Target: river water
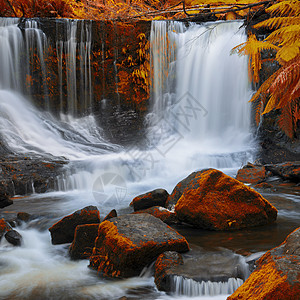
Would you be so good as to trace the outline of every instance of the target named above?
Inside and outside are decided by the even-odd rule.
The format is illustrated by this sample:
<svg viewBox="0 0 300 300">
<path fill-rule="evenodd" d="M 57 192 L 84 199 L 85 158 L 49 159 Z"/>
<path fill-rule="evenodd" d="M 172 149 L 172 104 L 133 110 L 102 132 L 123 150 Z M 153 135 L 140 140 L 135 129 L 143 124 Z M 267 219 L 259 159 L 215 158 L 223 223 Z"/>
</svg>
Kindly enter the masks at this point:
<svg viewBox="0 0 300 300">
<path fill-rule="evenodd" d="M 133 299 L 224 299 L 236 289 L 250 273 L 248 263 L 264 252 L 282 242 L 287 234 L 299 225 L 300 205 L 300 190 L 294 185 L 280 185 L 274 182 L 274 188 L 260 192 L 279 210 L 278 221 L 273 225 L 233 232 L 214 232 L 177 226 L 177 230 L 187 238 L 193 250 L 184 257 L 194 274 L 208 279 L 200 283 L 180 277 L 174 279 L 174 292 L 171 296 L 156 290 L 150 267 L 140 277 L 114 281 L 103 280 L 87 267 L 88 261 L 71 261 L 68 257 L 68 245 L 51 245 L 48 228 L 62 217 L 88 205 L 95 205 L 99 208 L 102 219 L 113 207 L 121 214 L 130 212 L 129 203 L 137 195 L 156 188 L 165 188 L 170 194 L 178 181 L 193 171 L 208 167 L 218 168 L 233 177 L 242 165 L 255 159 L 256 144 L 251 125 L 251 110 L 248 102 L 252 93 L 247 73 L 247 58 L 231 54 L 231 49 L 247 39 L 241 22 L 219 22 L 202 25 L 157 21 L 152 22 L 151 35 L 151 106 L 145 120 L 146 135 L 143 147 L 138 144 L 128 148 L 107 142 L 93 114 L 75 118 L 75 102 L 84 95 L 87 108 L 92 102 L 91 71 L 86 62 L 79 78 L 86 90 L 82 95 L 76 95 L 75 70 L 77 52 L 85 61 L 89 59 L 91 45 L 90 24 L 84 25 L 78 21 L 65 20 L 69 36 L 66 42 L 57 41 L 58 53 L 58 72 L 61 76 L 62 53 L 68 54 L 67 83 L 69 112 L 55 117 L 46 110 L 40 111 L 31 103 L 30 92 L 22 83 L 24 76 L 30 73 L 30 45 L 34 44 L 41 66 L 41 82 L 45 81 L 43 73 L 47 67 L 44 63 L 44 57 L 47 46 L 47 36 L 39 29 L 37 21 L 27 20 L 24 33 L 17 27 L 18 19 L 0 19 L 0 133 L 2 141 L 16 154 L 39 155 L 50 157 L 66 157 L 70 162 L 56 181 L 56 190 L 43 194 L 33 194 L 23 197 L 15 196 L 14 204 L 0 212 L 6 218 L 13 217 L 19 210 L 35 215 L 34 220 L 17 228 L 24 241 L 22 247 L 14 248 L 3 239 L 0 243 L 0 299 L 118 299 L 123 296 Z M 241 276 L 237 275 L 226 282 L 217 282 L 213 280 L 226 270 L 238 269 Z M 80 26 L 86 26 L 84 40 L 76 40 L 76 29 Z M 43 91 L 47 95 L 47 85 Z M 23 62 L 19 61 L 22 52 Z"/>
</svg>

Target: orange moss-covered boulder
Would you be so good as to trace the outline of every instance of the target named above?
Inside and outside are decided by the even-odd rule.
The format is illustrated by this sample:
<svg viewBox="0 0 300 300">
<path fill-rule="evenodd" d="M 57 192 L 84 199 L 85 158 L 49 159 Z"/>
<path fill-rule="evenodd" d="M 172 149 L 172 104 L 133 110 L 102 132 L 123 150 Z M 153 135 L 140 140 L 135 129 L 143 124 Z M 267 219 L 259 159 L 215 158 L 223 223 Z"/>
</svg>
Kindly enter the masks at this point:
<svg viewBox="0 0 300 300">
<path fill-rule="evenodd" d="M 300 299 L 300 228 L 291 233 L 281 245 L 269 251 L 258 260 L 257 265 L 259 265 L 242 286 L 237 289 L 227 300 L 244 300 L 248 299 L 273 300 L 295 300 Z"/>
<path fill-rule="evenodd" d="M 92 252 L 95 242 L 95 240 L 98 234 L 99 223 L 97 224 L 92 224 L 78 225 L 75 230 L 74 239 L 71 245 L 70 244 L 69 253 L 71 258 L 74 259 L 87 259 L 91 256 Z"/>
<path fill-rule="evenodd" d="M 137 211 L 146 209 L 155 206 L 160 206 L 164 207 L 166 202 L 169 195 L 167 191 L 163 189 L 157 189 L 138 196 L 134 198 L 130 204 L 134 209 L 134 211 Z"/>
<path fill-rule="evenodd" d="M 261 182 L 266 179 L 266 170 L 264 166 L 262 165 L 256 165 L 249 163 L 242 168 L 243 169 L 238 170 L 238 172 L 236 178 L 238 180 L 244 183 L 249 183 L 253 184 Z"/>
<path fill-rule="evenodd" d="M 179 265 L 183 264 L 183 260 L 182 256 L 178 253 L 173 251 L 167 251 L 160 255 L 157 259 L 155 263 L 155 273 L 154 275 L 155 279 L 155 283 L 158 290 L 163 291 L 170 292 L 171 283 L 170 282 L 173 275 L 172 269 L 176 266 Z"/>
<path fill-rule="evenodd" d="M 154 216 L 154 217 L 158 218 L 164 222 L 165 223 L 170 225 L 171 224 L 175 224 L 179 222 L 175 213 L 170 211 L 167 209 L 163 207 L 159 206 L 156 206 L 143 210 L 135 212 L 132 214 L 147 213 Z"/>
<path fill-rule="evenodd" d="M 58 244 L 69 243 L 73 242 L 75 230 L 78 225 L 100 223 L 100 214 L 98 209 L 94 206 L 88 206 L 71 214 L 65 217 L 56 223 L 51 227 L 49 229 L 51 236 L 52 244 Z"/>
<path fill-rule="evenodd" d="M 7 222 L 3 219 L 0 219 L 0 241 L 2 237 L 6 232 L 8 232 L 10 229 L 11 231 L 11 228 Z"/>
<path fill-rule="evenodd" d="M 207 169 L 197 173 L 184 190 L 175 207 L 175 211 L 179 220 L 200 228 L 215 230 L 228 230 L 245 228 L 262 225 L 274 222 L 277 216 L 277 209 L 273 206 L 256 191 L 220 171 L 213 169 Z"/>
<path fill-rule="evenodd" d="M 121 277 L 125 278 L 139 275 L 143 268 L 152 262 L 162 253 L 166 251 L 170 251 L 185 252 L 190 250 L 186 239 L 173 229 L 158 219 L 148 214 L 130 214 L 111 219 L 101 223 L 99 229 L 92 255 L 90 259 L 90 267 L 96 270 L 103 276 L 116 278 Z"/>
</svg>

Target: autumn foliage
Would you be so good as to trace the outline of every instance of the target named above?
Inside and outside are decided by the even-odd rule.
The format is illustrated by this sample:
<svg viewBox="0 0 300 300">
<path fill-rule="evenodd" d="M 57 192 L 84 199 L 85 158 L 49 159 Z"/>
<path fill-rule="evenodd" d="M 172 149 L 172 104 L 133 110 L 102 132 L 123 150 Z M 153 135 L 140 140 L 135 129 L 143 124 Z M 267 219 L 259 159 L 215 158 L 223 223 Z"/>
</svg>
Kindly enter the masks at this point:
<svg viewBox="0 0 300 300">
<path fill-rule="evenodd" d="M 259 74 L 262 64 L 261 52 L 264 50 L 272 50 L 276 52 L 276 56 L 273 60 L 278 62 L 280 66 L 279 70 L 269 77 L 260 87 L 251 99 L 256 105 L 256 122 L 259 123 L 262 115 L 267 114 L 273 110 L 277 110 L 281 113 L 278 119 L 278 125 L 290 138 L 294 137 L 300 117 L 300 105 L 299 101 L 300 93 L 300 17 L 300 8 L 299 1 L 294 0 L 279 1 L 265 10 L 270 14 L 270 18 L 255 25 L 254 28 L 268 28 L 274 31 L 262 41 L 258 41 L 254 34 L 250 34 L 248 41 L 244 44 L 240 45 L 235 48 L 241 54 L 245 54 L 250 56 L 249 67 L 252 71 L 253 82 L 259 82 Z"/>
</svg>

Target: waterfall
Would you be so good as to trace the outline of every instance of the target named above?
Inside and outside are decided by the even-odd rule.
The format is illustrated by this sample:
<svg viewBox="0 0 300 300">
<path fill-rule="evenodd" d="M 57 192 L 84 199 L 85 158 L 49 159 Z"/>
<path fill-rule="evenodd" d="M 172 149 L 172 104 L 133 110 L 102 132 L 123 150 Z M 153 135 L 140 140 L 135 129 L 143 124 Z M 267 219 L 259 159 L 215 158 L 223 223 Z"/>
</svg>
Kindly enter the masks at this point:
<svg viewBox="0 0 300 300">
<path fill-rule="evenodd" d="M 64 173 L 57 177 L 56 191 L 42 195 L 36 194 L 24 199 L 30 201 L 34 198 L 37 204 L 47 202 L 42 212 L 54 222 L 53 216 L 62 216 L 88 205 L 98 205 L 103 215 L 114 209 L 126 211 L 130 202 L 136 195 L 161 187 L 171 191 L 178 181 L 193 171 L 207 167 L 219 168 L 228 173 L 233 172 L 248 160 L 252 160 L 254 154 L 250 126 L 250 107 L 247 102 L 251 93 L 247 75 L 247 59 L 229 54 L 232 48 L 247 38 L 240 22 L 224 22 L 201 25 L 177 22 L 153 21 L 151 31 L 151 74 L 152 80 L 150 106 L 146 119 L 147 132 L 145 145 L 127 148 L 106 142 L 102 129 L 98 125 L 91 109 L 93 100 L 92 55 L 92 22 L 75 20 L 56 21 L 56 37 L 49 36 L 41 30 L 39 20 L 0 19 L 0 127 L 1 141 L 16 154 L 64 157 L 69 160 Z M 41 255 L 46 249 L 51 249 L 40 259 L 51 263 L 37 266 L 34 257 L 26 255 L 33 250 L 27 246 L 38 233 L 34 231 L 27 235 L 24 229 L 25 248 L 4 256 L 10 262 L 12 258 L 21 257 L 18 266 L 20 270 L 27 264 L 30 270 L 38 270 L 32 274 L 41 280 L 36 283 L 38 288 L 43 287 L 40 299 L 53 293 L 56 298 L 64 292 L 65 282 L 70 282 L 70 289 L 77 287 L 76 293 L 85 298 L 94 293 L 102 298 L 98 278 L 94 286 L 90 287 L 91 273 L 82 273 L 87 282 L 78 281 L 65 268 L 70 265 L 67 259 L 60 265 L 58 281 L 51 259 L 57 254 L 55 245 L 50 247 L 48 232 L 39 237 L 43 244 L 34 246 L 34 251 Z M 211 277 L 201 282 L 174 276 L 174 292 L 176 296 L 181 295 L 195 296 L 228 294 L 233 292 L 243 281 L 233 274 L 227 282 L 213 282 Z M 22 294 L 25 286 L 30 288 L 27 273 L 11 270 L 10 265 L 6 269 L 15 285 L 10 285 L 6 297 L 14 297 L 16 288 Z M 114 66 L 117 71 L 119 53 L 114 48 Z M 58 85 L 50 86 L 49 79 L 52 75 Z M 35 291 L 25 290 L 25 297 L 31 297 Z M 217 276 L 221 273 L 210 265 L 209 269 Z M 49 282 L 45 276 L 49 271 L 54 273 Z M 41 98 L 35 101 L 36 88 Z M 104 67 L 105 55 L 102 51 L 102 63 Z M 82 265 L 71 263 L 72 269 Z M 115 293 L 116 282 L 111 288 Z M 101 287 L 109 285 L 105 280 Z M 57 114 L 52 115 L 53 108 Z M 49 62 L 49 57 L 55 58 Z M 102 50 L 105 46 L 102 41 Z"/>
<path fill-rule="evenodd" d="M 151 31 L 151 51 L 152 83 L 152 113 L 149 118 L 150 127 L 149 136 L 153 147 L 160 148 L 162 143 L 168 144 L 169 148 L 165 149 L 164 155 L 171 150 L 173 146 L 171 140 L 184 148 L 190 153 L 189 157 L 198 161 L 198 165 L 218 168 L 237 167 L 248 161 L 253 159 L 253 155 L 250 118 L 250 106 L 248 102 L 252 93 L 248 77 L 247 57 L 241 57 L 230 54 L 233 47 L 246 41 L 246 35 L 241 22 L 220 22 L 203 25 L 192 24 L 186 26 L 179 22 L 153 21 Z M 162 132 L 161 136 L 156 135 L 158 131 Z"/>
<path fill-rule="evenodd" d="M 187 279 L 181 276 L 174 276 L 172 284 L 173 285 L 174 295 L 178 296 L 182 295 L 190 297 L 203 296 L 229 295 L 233 293 L 237 288 L 243 284 L 243 280 L 239 278 L 229 278 L 227 282 L 216 282 L 206 281 L 198 282 L 192 279 Z"/>
<path fill-rule="evenodd" d="M 54 89 L 50 85 L 54 79 L 55 74 L 51 74 L 53 71 L 58 74 L 58 84 L 59 106 L 60 112 L 69 114 L 76 116 L 80 114 L 91 110 L 93 98 L 92 79 L 91 53 L 92 33 L 92 21 L 72 20 L 63 20 L 63 31 L 66 35 L 58 35 L 55 46 L 57 58 L 57 69 L 51 70 L 47 64 L 52 62 L 48 60 L 49 52 L 52 48 L 45 33 L 40 28 L 38 21 L 30 19 L 25 20 L 21 27 L 20 20 L 15 18 L 0 18 L 0 61 L 3 72 L 0 73 L 0 88 L 19 92 L 31 99 L 37 97 L 38 106 L 48 111 L 50 111 L 55 100 L 53 94 L 50 102 L 49 88 Z"/>
</svg>

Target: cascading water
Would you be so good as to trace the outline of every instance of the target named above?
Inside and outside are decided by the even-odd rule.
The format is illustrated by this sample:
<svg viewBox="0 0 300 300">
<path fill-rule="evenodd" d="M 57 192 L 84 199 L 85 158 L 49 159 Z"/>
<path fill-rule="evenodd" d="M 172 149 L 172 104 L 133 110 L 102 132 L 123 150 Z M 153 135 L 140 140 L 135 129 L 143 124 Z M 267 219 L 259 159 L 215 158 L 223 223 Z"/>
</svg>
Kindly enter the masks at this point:
<svg viewBox="0 0 300 300">
<path fill-rule="evenodd" d="M 0 21 L 0 64 L 2 68 L 0 75 L 0 132 L 2 141 L 15 153 L 63 156 L 70 160 L 69 169 L 59 177 L 57 187 L 60 191 L 31 197 L 48 204 L 48 197 L 55 197 L 55 208 L 49 208 L 49 204 L 41 205 L 41 211 L 53 214 L 51 222 L 66 214 L 90 204 L 101 206 L 101 212 L 107 213 L 111 208 L 124 209 L 135 195 L 162 186 L 170 191 L 180 179 L 192 171 L 206 167 L 226 168 L 235 170 L 253 156 L 251 141 L 248 100 L 251 92 L 248 84 L 246 59 L 230 55 L 230 49 L 247 39 L 240 22 L 215 23 L 206 25 L 191 24 L 187 27 L 179 22 L 153 22 L 151 33 L 151 58 L 153 87 L 151 93 L 152 108 L 147 117 L 148 130 L 147 143 L 142 150 L 137 147 L 127 149 L 108 143 L 103 139 L 102 130 L 97 126 L 93 115 L 75 118 L 78 109 L 89 110 L 92 101 L 91 44 L 91 24 L 77 21 L 66 21 L 66 39 L 57 38 L 56 47 L 59 84 L 60 111 L 68 113 L 61 115 L 59 120 L 47 112 L 38 111 L 30 102 L 30 92 L 23 83 L 27 75 L 30 84 L 30 57 L 29 48 L 35 47 L 42 72 L 40 77 L 44 85 L 44 93 L 47 94 L 45 54 L 47 40 L 34 21 L 26 23 L 24 36 L 18 27 L 16 19 Z M 49 295 L 54 298 L 63 292 L 74 299 L 97 298 L 110 299 L 119 297 L 125 289 L 154 284 L 148 279 L 140 279 L 135 282 L 128 281 L 113 285 L 106 282 L 96 283 L 94 277 L 82 268 L 82 264 L 71 263 L 60 255 L 65 249 L 56 248 L 47 242 L 48 235 L 24 230 L 25 246 L 7 253 L 11 249 L 6 245 L 0 245 L 0 250 L 5 252 L 4 257 L 8 265 L 4 272 L 11 274 L 11 280 L 18 283 L 16 289 L 10 286 L 7 291 L 3 292 L 5 284 L 0 284 L 0 297 L 19 297 L 24 292 L 29 299 L 42 286 L 45 290 L 36 296 Z M 39 267 L 28 253 L 32 250 L 28 244 L 32 238 L 42 239 L 32 247 L 39 255 L 49 248 L 40 258 L 50 263 L 40 264 L 45 271 L 53 272 L 53 264 L 57 256 L 62 262 L 57 265 L 61 277 L 46 288 Z M 28 269 L 34 277 L 41 278 L 33 290 L 22 288 L 28 284 L 26 273 Z M 115 193 L 122 188 L 122 196 L 107 197 L 109 201 L 103 201 L 103 196 Z M 70 276 L 70 272 L 79 272 L 84 282 L 80 285 L 77 277 Z M 12 263 L 10 254 L 23 258 Z M 104 187 L 106 181 L 116 182 L 108 187 Z M 63 105 L 65 93 L 67 97 L 67 106 Z M 106 295 L 104 286 L 111 286 Z M 220 288 L 213 285 L 214 294 Z M 80 28 L 81 36 L 79 41 L 77 32 Z M 29 267 L 26 271 L 23 267 L 24 263 Z M 232 289 L 220 290 L 230 293 Z M 65 279 L 69 284 L 61 284 Z M 62 71 L 65 63 L 66 73 Z M 66 78 L 66 87 L 62 84 Z M 80 71 L 78 71 L 78 54 Z M 187 296 L 191 293 L 184 291 Z"/>
<path fill-rule="evenodd" d="M 171 152 L 178 148 L 185 148 L 186 154 L 181 159 L 185 164 L 184 168 L 212 167 L 221 168 L 239 167 L 244 163 L 253 159 L 253 149 L 251 149 L 250 107 L 247 102 L 251 95 L 251 91 L 248 79 L 247 58 L 231 54 L 231 48 L 246 41 L 246 35 L 239 22 L 214 23 L 203 26 L 192 24 L 188 27 L 179 22 L 163 22 L 157 21 L 152 23 L 151 36 L 151 57 L 153 69 L 152 78 L 153 84 L 152 91 L 153 111 L 150 118 L 150 139 L 154 144 L 158 142 L 153 137 L 157 136 L 158 127 L 165 135 L 159 135 L 158 143 L 166 142 L 171 149 L 172 139 L 174 144 L 178 143 L 179 147 L 174 146 Z"/>
</svg>

